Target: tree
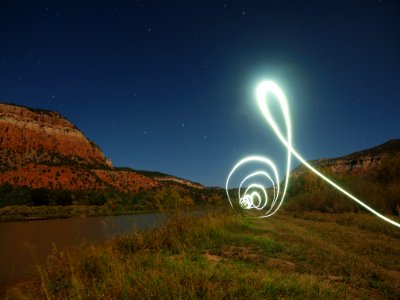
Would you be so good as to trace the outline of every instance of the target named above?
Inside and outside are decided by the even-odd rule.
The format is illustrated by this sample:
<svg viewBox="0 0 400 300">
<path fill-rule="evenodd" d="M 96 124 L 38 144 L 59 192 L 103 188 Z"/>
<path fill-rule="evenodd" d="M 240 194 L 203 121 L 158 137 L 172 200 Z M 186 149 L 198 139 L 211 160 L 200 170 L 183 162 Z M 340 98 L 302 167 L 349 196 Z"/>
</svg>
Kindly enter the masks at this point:
<svg viewBox="0 0 400 300">
<path fill-rule="evenodd" d="M 70 191 L 64 190 L 60 190 L 62 191 L 57 191 L 55 194 L 55 201 L 56 205 L 61 205 L 65 206 L 73 204 L 72 203 L 72 196 Z"/>
<path fill-rule="evenodd" d="M 41 188 L 37 189 L 35 189 L 31 191 L 30 196 L 32 203 L 35 206 L 48 205 L 49 203 L 49 197 L 48 193 L 45 189 Z"/>
</svg>

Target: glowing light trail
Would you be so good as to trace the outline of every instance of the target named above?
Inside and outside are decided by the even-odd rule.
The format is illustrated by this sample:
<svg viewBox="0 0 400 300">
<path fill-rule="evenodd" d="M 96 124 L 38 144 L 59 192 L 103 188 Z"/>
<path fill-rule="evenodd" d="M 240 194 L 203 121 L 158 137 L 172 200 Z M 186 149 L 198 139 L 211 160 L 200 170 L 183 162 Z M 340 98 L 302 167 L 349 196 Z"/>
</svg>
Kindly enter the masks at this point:
<svg viewBox="0 0 400 300">
<path fill-rule="evenodd" d="M 263 218 L 269 217 L 276 213 L 281 206 L 286 195 L 289 179 L 291 160 L 292 155 L 296 157 L 299 161 L 315 174 L 339 191 L 381 219 L 391 224 L 400 228 L 400 224 L 379 213 L 314 168 L 292 147 L 292 137 L 290 116 L 288 103 L 285 95 L 278 85 L 271 81 L 264 81 L 259 84 L 256 91 L 257 103 L 264 117 L 279 139 L 287 149 L 287 162 L 283 190 L 281 191 L 279 180 L 279 175 L 276 166 L 270 159 L 260 156 L 249 156 L 239 161 L 233 168 L 227 177 L 226 186 L 226 191 L 229 202 L 233 209 L 237 212 L 231 198 L 229 187 L 230 180 L 238 170 L 247 164 L 252 163 L 262 164 L 272 170 L 272 178 L 267 171 L 258 170 L 246 176 L 241 182 L 238 190 L 239 208 L 247 210 L 252 209 L 259 211 L 268 207 L 269 200 L 268 191 L 262 184 L 251 184 L 242 192 L 243 186 L 248 180 L 258 176 L 268 180 L 272 184 L 273 192 L 272 200 L 266 213 L 258 217 Z M 277 101 L 282 112 L 286 130 L 286 136 L 281 130 L 275 121 L 272 115 L 268 105 L 269 98 L 267 97 L 267 93 L 271 93 Z M 257 191 L 261 189 L 261 194 Z"/>
</svg>

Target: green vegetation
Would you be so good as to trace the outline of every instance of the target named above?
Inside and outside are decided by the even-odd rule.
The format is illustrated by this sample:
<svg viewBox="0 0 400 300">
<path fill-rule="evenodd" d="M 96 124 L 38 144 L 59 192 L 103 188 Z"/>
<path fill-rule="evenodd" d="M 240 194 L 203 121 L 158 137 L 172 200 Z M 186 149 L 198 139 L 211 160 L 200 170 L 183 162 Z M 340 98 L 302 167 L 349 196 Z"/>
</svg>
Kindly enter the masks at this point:
<svg viewBox="0 0 400 300">
<path fill-rule="evenodd" d="M 400 255 L 400 235 L 397 229 L 369 215 L 355 214 L 335 214 L 307 213 L 295 216 L 280 214 L 271 219 L 249 219 L 236 217 L 230 210 L 197 218 L 179 215 L 172 216 L 161 228 L 140 232 L 132 232 L 115 238 L 105 243 L 81 246 L 68 252 L 54 250 L 46 265 L 39 267 L 38 278 L 23 282 L 7 290 L 7 299 L 215 299 L 313 299 L 317 298 L 332 299 L 343 299 L 347 298 L 370 299 L 384 298 L 393 299 L 400 297 Z"/>
<path fill-rule="evenodd" d="M 0 185 L 0 207 L 20 205 L 31 206 L 41 206 L 48 205 L 52 206 L 56 205 L 60 205 L 64 206 L 73 204 L 76 199 L 79 204 L 86 205 L 96 204 L 100 205 L 105 203 L 99 203 L 98 197 L 102 195 L 95 192 L 82 192 L 78 191 L 76 192 L 65 190 L 53 190 L 41 188 L 37 189 L 33 189 L 26 186 L 21 187 L 8 184 Z M 90 203 L 94 201 L 95 203 Z"/>
<path fill-rule="evenodd" d="M 32 189 L 25 186 L 21 187 L 15 186 L 8 184 L 0 185 L 0 221 L 14 221 L 38 219 L 64 218 L 84 215 L 89 216 L 113 215 L 139 213 L 153 211 L 165 211 L 179 208 L 184 209 L 201 209 L 210 205 L 214 206 L 224 204 L 224 199 L 221 190 L 211 190 L 183 189 L 172 186 L 167 186 L 146 190 L 142 190 L 136 193 L 125 193 L 112 188 L 96 191 L 77 191 L 41 189 Z"/>
<path fill-rule="evenodd" d="M 74 205 L 68 206 L 21 206 L 8 206 L 0 209 L 0 221 L 24 221 L 28 220 L 51 219 L 88 216 L 86 217 L 95 216 L 104 216 L 129 213 L 133 213 L 130 211 L 112 211 L 106 206 L 84 206 L 82 205 L 78 206 Z"/>
<path fill-rule="evenodd" d="M 378 211 L 387 214 L 400 215 L 400 152 L 397 155 L 383 160 L 380 169 L 361 176 L 351 176 L 347 175 L 337 176 L 330 174 L 325 170 L 321 170 L 340 185 Z M 311 172 L 306 172 L 300 176 L 292 178 L 288 191 L 289 198 L 285 206 L 288 211 L 309 211 L 332 212 L 358 212 L 363 210 L 363 208 L 327 184 Z"/>
</svg>

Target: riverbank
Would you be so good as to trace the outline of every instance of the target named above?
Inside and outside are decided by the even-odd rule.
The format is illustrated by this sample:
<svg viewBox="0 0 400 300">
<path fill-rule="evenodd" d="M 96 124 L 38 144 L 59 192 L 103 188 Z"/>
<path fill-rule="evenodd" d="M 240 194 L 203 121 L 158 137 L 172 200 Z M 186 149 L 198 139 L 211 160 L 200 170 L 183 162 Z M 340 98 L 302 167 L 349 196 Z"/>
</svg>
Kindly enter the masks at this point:
<svg viewBox="0 0 400 300">
<path fill-rule="evenodd" d="M 43 220 L 52 219 L 59 219 L 75 217 L 87 217 L 108 216 L 152 213 L 155 211 L 137 211 L 123 208 L 119 208 L 112 210 L 107 206 L 94 206 L 72 205 L 70 206 L 9 206 L 0 208 L 0 222 L 21 221 Z"/>
<path fill-rule="evenodd" d="M 170 219 L 161 228 L 138 232 L 134 232 L 117 237 L 102 244 L 94 244 L 67 252 L 55 252 L 48 259 L 47 266 L 41 267 L 38 279 L 24 282 L 8 289 L 7 295 L 8 299 L 35 298 L 63 299 L 78 298 L 109 299 L 113 298 L 142 299 L 154 298 L 207 299 L 233 298 L 237 299 L 320 298 L 342 299 L 347 298 L 400 298 L 400 234 L 397 228 L 384 223 L 370 215 L 344 214 L 331 215 L 314 213 L 298 215 L 281 214 L 269 219 L 241 219 L 228 211 L 224 213 L 211 214 L 198 218 L 180 215 Z"/>
</svg>

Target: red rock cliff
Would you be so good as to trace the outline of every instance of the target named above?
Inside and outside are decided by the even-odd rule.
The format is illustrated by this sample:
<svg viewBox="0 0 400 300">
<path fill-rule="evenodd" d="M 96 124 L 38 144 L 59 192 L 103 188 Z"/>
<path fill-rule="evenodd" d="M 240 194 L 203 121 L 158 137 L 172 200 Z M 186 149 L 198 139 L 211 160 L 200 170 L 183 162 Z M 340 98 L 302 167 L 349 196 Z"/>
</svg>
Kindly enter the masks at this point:
<svg viewBox="0 0 400 300">
<path fill-rule="evenodd" d="M 19 167 L 28 163 L 43 163 L 61 164 L 66 160 L 81 164 L 111 167 L 111 161 L 107 159 L 98 147 L 84 136 L 72 123 L 60 115 L 60 113 L 41 110 L 34 110 L 18 106 L 6 104 L 0 104 L 0 147 L 3 169 L 7 167 Z"/>
<path fill-rule="evenodd" d="M 73 124 L 58 113 L 44 110 L 37 110 L 9 104 L 0 104 L 0 184 L 8 183 L 12 185 L 25 186 L 33 188 L 63 189 L 70 190 L 98 190 L 113 188 L 125 192 L 133 192 L 143 189 L 153 188 L 159 185 L 157 181 L 132 171 L 113 170 L 111 163 L 97 146 L 83 135 Z"/>
</svg>

